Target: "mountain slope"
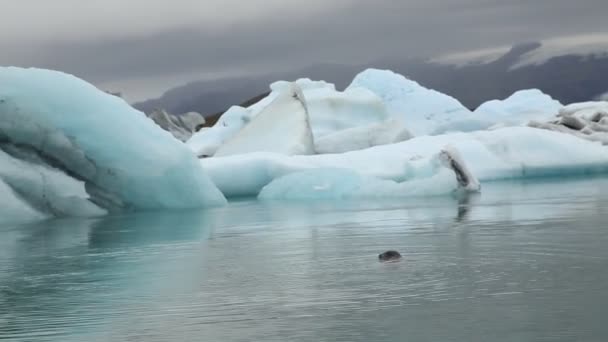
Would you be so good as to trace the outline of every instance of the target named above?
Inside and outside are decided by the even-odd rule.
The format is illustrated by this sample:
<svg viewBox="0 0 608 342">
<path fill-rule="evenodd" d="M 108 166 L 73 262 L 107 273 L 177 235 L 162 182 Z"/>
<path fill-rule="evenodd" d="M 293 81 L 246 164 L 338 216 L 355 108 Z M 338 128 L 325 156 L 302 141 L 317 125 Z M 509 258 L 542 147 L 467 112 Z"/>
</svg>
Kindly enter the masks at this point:
<svg viewBox="0 0 608 342">
<path fill-rule="evenodd" d="M 518 65 L 530 54 L 539 51 L 543 45 L 537 42 L 517 45 L 503 55 L 484 63 L 456 65 L 427 60 L 386 60 L 366 65 L 319 65 L 291 72 L 278 72 L 245 79 L 229 79 L 195 82 L 172 89 L 159 98 L 135 104 L 136 108 L 148 112 L 161 108 L 173 113 L 179 114 L 193 111 L 203 113 L 209 116 L 222 112 L 233 105 L 267 92 L 270 83 L 279 79 L 294 80 L 301 77 L 325 80 L 336 84 L 339 89 L 347 86 L 356 74 L 366 68 L 371 67 L 389 69 L 404 75 L 426 87 L 431 88 L 455 97 L 471 110 L 488 100 L 506 98 L 519 89 L 537 88 L 563 103 L 581 102 L 593 99 L 608 91 L 608 79 L 603 75 L 608 75 L 608 56 L 604 54 L 576 55 L 572 54 L 558 55 L 540 64 L 530 64 Z"/>
</svg>

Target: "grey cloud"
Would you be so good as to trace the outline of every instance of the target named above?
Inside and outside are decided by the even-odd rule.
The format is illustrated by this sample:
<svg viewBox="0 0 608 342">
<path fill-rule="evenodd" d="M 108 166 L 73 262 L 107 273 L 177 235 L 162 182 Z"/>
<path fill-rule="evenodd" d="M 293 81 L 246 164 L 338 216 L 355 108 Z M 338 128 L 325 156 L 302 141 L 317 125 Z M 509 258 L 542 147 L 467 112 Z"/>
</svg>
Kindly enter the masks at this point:
<svg viewBox="0 0 608 342">
<path fill-rule="evenodd" d="M 216 22 L 224 24 L 209 30 L 208 24 L 203 30 L 192 25 L 191 16 L 181 25 L 173 24 L 162 30 L 151 30 L 147 33 L 116 35 L 86 39 L 84 34 L 82 39 L 46 39 L 44 43 L 31 46 L 14 42 L 5 42 L 11 52 L 0 56 L 0 64 L 32 65 L 67 71 L 94 82 L 118 84 L 123 80 L 153 78 L 157 80 L 179 74 L 203 75 L 208 74 L 259 72 L 302 67 L 310 64 L 326 62 L 359 63 L 380 59 L 434 56 L 451 52 L 476 49 L 575 34 L 607 31 L 604 17 L 608 10 L 608 2 L 601 0 L 572 1 L 568 0 L 450 0 L 369 1 L 359 0 L 344 1 L 338 5 L 312 11 L 299 10 L 294 4 L 292 11 L 284 9 L 271 15 L 255 15 L 245 20 L 232 18 L 228 8 L 217 12 Z M 146 7 L 136 9 L 145 14 Z"/>
</svg>

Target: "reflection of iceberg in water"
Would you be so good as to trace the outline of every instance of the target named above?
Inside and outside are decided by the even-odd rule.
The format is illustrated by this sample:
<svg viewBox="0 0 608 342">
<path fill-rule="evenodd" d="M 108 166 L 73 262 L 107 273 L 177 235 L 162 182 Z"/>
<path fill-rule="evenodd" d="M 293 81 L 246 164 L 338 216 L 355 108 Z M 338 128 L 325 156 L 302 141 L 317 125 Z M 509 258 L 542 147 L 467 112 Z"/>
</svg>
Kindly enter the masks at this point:
<svg viewBox="0 0 608 342">
<path fill-rule="evenodd" d="M 93 333 L 105 324 L 111 324 L 117 308 L 114 302 L 121 302 L 121 312 L 136 312 L 153 300 L 149 295 L 161 288 L 169 286 L 179 278 L 188 283 L 184 277 L 197 272 L 186 272 L 186 267 L 196 269 L 204 259 L 205 247 L 196 243 L 207 240 L 213 227 L 214 211 L 187 211 L 157 214 L 138 214 L 98 219 L 62 219 L 26 225 L 6 231 L 0 229 L 0 320 L 6 328 L 12 328 L 24 334 L 42 336 L 55 334 L 74 324 L 69 318 L 77 313 L 82 333 Z M 41 321 L 22 319 L 31 316 L 33 312 L 46 317 L 65 317 L 52 322 L 52 326 Z M 168 277 L 157 277 L 159 273 Z"/>
</svg>

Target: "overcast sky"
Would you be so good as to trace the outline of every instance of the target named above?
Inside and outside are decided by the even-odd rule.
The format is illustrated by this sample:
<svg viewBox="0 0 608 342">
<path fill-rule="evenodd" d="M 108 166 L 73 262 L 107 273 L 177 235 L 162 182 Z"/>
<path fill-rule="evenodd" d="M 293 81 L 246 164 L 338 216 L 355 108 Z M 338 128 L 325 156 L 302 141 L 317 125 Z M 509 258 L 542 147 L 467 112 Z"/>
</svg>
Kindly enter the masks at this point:
<svg viewBox="0 0 608 342">
<path fill-rule="evenodd" d="M 124 92 L 130 101 L 159 96 L 164 90 L 188 81 L 298 68 L 324 62 L 360 63 L 378 59 L 410 57 L 435 57 L 446 54 L 503 46 L 519 42 L 608 32 L 606 17 L 608 10 L 608 0 L 277 0 L 0 0 L 0 65 L 36 66 L 56 69 L 75 74 L 107 90 Z"/>
</svg>

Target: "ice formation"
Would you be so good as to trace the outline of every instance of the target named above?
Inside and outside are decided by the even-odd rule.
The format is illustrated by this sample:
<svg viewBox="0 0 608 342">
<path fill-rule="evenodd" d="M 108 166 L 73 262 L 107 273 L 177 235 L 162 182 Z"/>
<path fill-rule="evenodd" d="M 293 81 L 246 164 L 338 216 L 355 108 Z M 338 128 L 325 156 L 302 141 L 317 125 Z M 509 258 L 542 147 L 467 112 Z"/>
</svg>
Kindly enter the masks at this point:
<svg viewBox="0 0 608 342">
<path fill-rule="evenodd" d="M 195 208 L 226 203 L 225 197 L 256 196 L 262 199 L 297 199 L 423 196 L 446 194 L 459 190 L 479 191 L 481 182 L 502 179 L 608 172 L 608 135 L 608 102 L 591 102 L 564 106 L 537 90 L 521 91 L 502 101 L 489 101 L 471 113 L 455 99 L 424 87 L 393 72 L 370 69 L 359 74 L 345 91 L 337 91 L 331 83 L 302 79 L 292 82 L 280 81 L 272 84 L 270 96 L 247 108 L 232 106 L 213 127 L 201 129 L 184 144 L 173 136 L 183 140 L 198 124 L 194 114 L 176 118 L 161 112 L 150 118 L 132 108 L 121 99 L 104 93 L 75 77 L 57 72 L 36 69 L 0 68 L 0 222 L 11 222 L 22 218 L 35 219 L 53 216 L 96 216 L 115 210 L 168 208 Z"/>
<path fill-rule="evenodd" d="M 0 207 L 0 224 L 19 223 L 31 220 L 40 220 L 49 217 L 36 210 L 20 198 L 18 196 L 10 187 L 1 180 L 0 181 L 0 197 L 2 204 Z"/>
<path fill-rule="evenodd" d="M 14 68 L 0 68 L 0 116 L 1 180 L 19 198 L 32 207 L 50 214 L 63 213 L 70 207 L 80 212 L 110 210 L 172 208 L 193 208 L 224 203 L 225 199 L 205 174 L 191 151 L 169 133 L 160 128 L 142 113 L 135 110 L 120 98 L 102 92 L 93 86 L 70 75 L 48 70 Z"/>
<path fill-rule="evenodd" d="M 410 181 L 426 177 L 433 172 L 427 165 L 429 160 L 447 146 L 451 146 L 459 151 L 463 163 L 469 167 L 471 173 L 480 181 L 563 175 L 598 173 L 608 171 L 608 149 L 599 144 L 584 140 L 575 136 L 527 127 L 508 127 L 494 130 L 418 137 L 400 143 L 373 147 L 368 149 L 338 154 L 287 157 L 268 153 L 258 153 L 222 158 L 212 158 L 200 160 L 205 169 L 214 182 L 227 197 L 257 196 L 264 187 L 276 179 L 293 173 L 315 169 L 348 169 L 356 171 L 362 175 L 399 182 Z M 237 178 L 232 170 L 238 170 Z"/>
<path fill-rule="evenodd" d="M 281 131 L 276 137 L 294 136 L 297 143 L 303 135 L 303 125 L 294 122 L 304 123 L 303 119 L 291 118 L 290 115 L 302 117 L 301 107 L 303 107 L 308 117 L 308 127 L 312 134 L 311 138 L 314 144 L 321 140 L 321 149 L 303 149 L 283 148 L 283 151 L 276 151 L 281 143 L 273 143 L 273 151 L 291 155 L 296 154 L 309 154 L 315 150 L 329 151 L 323 143 L 324 138 L 336 133 L 358 132 L 360 137 L 363 131 L 369 138 L 366 144 L 353 143 L 358 148 L 365 148 L 376 144 L 396 141 L 377 135 L 387 131 L 376 127 L 392 122 L 386 107 L 381 99 L 371 91 L 364 88 L 349 89 L 343 92 L 336 91 L 334 84 L 306 79 L 300 79 L 294 82 L 280 81 L 270 84 L 271 92 L 269 96 L 248 108 L 233 107 L 223 115 L 215 126 L 207 130 L 195 134 L 187 143 L 198 156 L 203 157 L 270 151 L 268 144 L 272 139 L 266 131 L 270 129 L 271 124 Z M 293 88 L 300 89 L 297 98 L 301 104 L 296 104 L 293 99 L 289 101 L 285 97 L 292 97 Z M 263 146 L 260 142 L 251 143 L 253 139 L 267 139 Z M 395 137 L 403 140 L 405 127 L 400 126 L 402 135 Z M 238 145 L 233 141 L 245 141 Z M 288 102 L 295 107 L 289 109 Z M 229 147 L 222 147 L 225 143 Z"/>
<path fill-rule="evenodd" d="M 314 154 L 315 150 L 312 133 L 310 127 L 308 113 L 301 90 L 297 84 L 290 84 L 290 88 L 285 90 L 258 114 L 242 129 L 218 148 L 214 155 L 217 157 L 255 152 L 272 152 L 287 155 L 299 155 Z"/>
<path fill-rule="evenodd" d="M 398 181 L 384 179 L 362 174 L 356 170 L 344 168 L 321 168 L 296 172 L 276 179 L 262 189 L 257 198 L 265 200 L 339 199 L 378 198 L 420 196 L 433 196 L 449 194 L 460 190 L 466 192 L 475 192 L 480 190 L 480 184 L 468 169 L 455 149 L 448 146 L 438 154 L 430 158 L 409 161 L 411 167 L 426 170 L 419 177 Z"/>
<path fill-rule="evenodd" d="M 174 115 L 162 110 L 158 110 L 149 114 L 148 117 L 154 121 L 158 125 L 165 130 L 171 133 L 173 136 L 181 141 L 187 141 L 193 134 L 196 130 L 197 127 L 205 123 L 204 117 L 198 113 L 192 112 L 181 115 Z"/>
<path fill-rule="evenodd" d="M 608 102 L 586 102 L 580 103 L 572 104 L 562 108 L 554 119 L 549 121 L 542 121 L 534 120 L 529 123 L 529 126 L 549 130 L 560 132 L 572 135 L 582 139 L 601 143 L 608 146 Z"/>
<path fill-rule="evenodd" d="M 504 100 L 494 100 L 486 102 L 481 105 L 475 110 L 475 114 L 486 116 L 498 117 L 503 119 L 520 120 L 545 119 L 553 116 L 558 113 L 563 106 L 559 101 L 555 100 L 550 96 L 537 89 L 519 90 Z"/>
<path fill-rule="evenodd" d="M 433 134 L 442 134 L 448 132 L 468 132 L 499 127 L 514 126 L 523 126 L 532 120 L 548 120 L 556 115 L 563 106 L 560 102 L 555 100 L 548 95 L 537 89 L 529 89 L 516 92 L 505 100 L 492 100 L 484 103 L 477 108 L 473 113 L 465 115 L 446 124 L 438 127 L 434 130 Z"/>
<path fill-rule="evenodd" d="M 435 131 L 437 127 L 441 126 L 470 114 L 471 112 L 457 100 L 445 94 L 424 87 L 413 81 L 391 71 L 387 70 L 368 69 L 357 75 L 347 89 L 348 90 L 363 88 L 370 90 L 381 98 L 393 118 L 403 121 L 408 129 L 416 136 L 430 134 Z"/>
<path fill-rule="evenodd" d="M 206 129 L 202 129 L 191 137 L 186 143 L 196 154 L 200 158 L 213 156 L 222 145 L 242 129 L 250 120 L 250 112 L 245 108 L 238 106 L 232 106 L 229 110 L 225 112 L 214 126 Z"/>
</svg>

